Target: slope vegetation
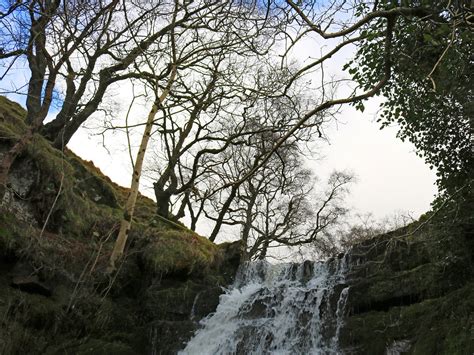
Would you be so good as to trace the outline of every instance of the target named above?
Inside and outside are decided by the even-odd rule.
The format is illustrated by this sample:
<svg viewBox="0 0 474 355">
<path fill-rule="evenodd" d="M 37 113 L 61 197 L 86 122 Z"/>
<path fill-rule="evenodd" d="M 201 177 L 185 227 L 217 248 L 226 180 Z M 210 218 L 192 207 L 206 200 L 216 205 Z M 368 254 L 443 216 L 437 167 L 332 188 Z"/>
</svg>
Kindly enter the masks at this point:
<svg viewBox="0 0 474 355">
<path fill-rule="evenodd" d="M 180 346 L 181 338 L 195 329 L 196 325 L 192 319 L 192 308 L 203 316 L 214 309 L 222 286 L 229 283 L 239 260 L 238 246 L 229 245 L 218 246 L 181 225 L 156 216 L 154 201 L 139 195 L 134 222 L 125 259 L 116 274 L 109 275 L 105 272 L 122 212 L 121 207 L 127 196 L 128 190 L 113 183 L 90 162 L 84 161 L 70 151 L 61 152 L 55 149 L 38 134 L 25 154 L 17 159 L 10 173 L 7 193 L 0 205 L 0 345 L 1 354 L 28 353 L 61 353 L 128 354 L 149 352 L 151 346 L 173 349 Z M 0 96 L 0 157 L 25 132 L 24 109 L 19 105 Z M 157 340 L 152 330 L 158 328 L 165 333 L 180 333 L 168 339 Z M 193 304 L 197 294 L 209 294 L 197 304 Z"/>
</svg>

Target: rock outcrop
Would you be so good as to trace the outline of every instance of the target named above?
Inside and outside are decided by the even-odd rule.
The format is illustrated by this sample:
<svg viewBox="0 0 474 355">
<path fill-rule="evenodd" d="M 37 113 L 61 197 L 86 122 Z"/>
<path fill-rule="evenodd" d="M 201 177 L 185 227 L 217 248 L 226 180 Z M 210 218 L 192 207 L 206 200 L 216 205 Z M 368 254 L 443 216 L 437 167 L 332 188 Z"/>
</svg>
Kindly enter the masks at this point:
<svg viewBox="0 0 474 355">
<path fill-rule="evenodd" d="M 473 261 L 474 241 L 472 217 L 470 214 L 472 202 L 465 201 L 456 207 L 463 209 L 463 213 L 442 210 L 430 220 L 420 221 L 400 230 L 364 242 L 351 249 L 349 257 L 350 270 L 345 282 L 350 286 L 346 310 L 346 323 L 340 334 L 340 343 L 345 354 L 474 354 L 474 265 Z"/>
<path fill-rule="evenodd" d="M 170 270 L 166 273 L 156 273 L 144 266 L 140 256 L 128 258 L 122 265 L 121 271 L 113 279 L 85 274 L 76 275 L 60 265 L 55 269 L 37 267 L 36 260 L 28 255 L 20 255 L 18 250 L 0 251 L 0 312 L 3 316 L 0 331 L 0 354 L 60 354 L 64 353 L 85 354 L 175 354 L 192 335 L 197 328 L 199 320 L 215 310 L 224 287 L 230 283 L 240 262 L 232 251 L 234 244 L 218 247 L 218 256 L 210 266 L 202 270 Z"/>
</svg>

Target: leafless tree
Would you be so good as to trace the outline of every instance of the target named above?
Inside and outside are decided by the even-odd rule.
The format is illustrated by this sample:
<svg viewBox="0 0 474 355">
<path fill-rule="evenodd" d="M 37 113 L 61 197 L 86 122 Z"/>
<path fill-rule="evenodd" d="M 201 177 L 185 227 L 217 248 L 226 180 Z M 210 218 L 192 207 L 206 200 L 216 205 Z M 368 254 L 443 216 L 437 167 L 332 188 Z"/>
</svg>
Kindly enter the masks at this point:
<svg viewBox="0 0 474 355">
<path fill-rule="evenodd" d="M 244 129 L 241 133 L 239 144 L 230 147 L 207 161 L 207 166 L 203 173 L 203 178 L 195 186 L 200 194 L 194 194 L 197 210 L 195 214 L 191 204 L 188 200 L 189 211 L 195 225 L 199 216 L 205 215 L 215 223 L 209 239 L 215 240 L 222 225 L 230 224 L 229 216 L 232 212 L 232 205 L 242 189 L 256 176 L 264 173 L 266 165 L 257 170 L 254 169 L 273 147 L 274 142 L 278 140 L 312 103 L 312 99 L 304 94 L 305 89 L 302 85 L 301 91 L 290 96 L 272 97 L 265 96 L 259 97 L 253 93 L 251 104 L 246 106 L 240 121 Z M 272 159 L 281 160 L 282 153 L 293 147 L 292 152 L 296 155 L 300 154 L 299 147 L 310 140 L 315 136 L 322 136 L 322 128 L 328 117 L 319 115 L 307 125 L 305 130 L 301 130 L 285 143 L 281 151 L 277 151 Z M 278 87 L 278 83 L 273 83 L 272 87 Z M 253 174 L 248 176 L 248 172 L 253 170 Z M 278 74 L 276 78 L 282 78 Z M 229 137 L 229 133 L 224 133 Z M 245 179 L 241 178 L 247 175 Z"/>
<path fill-rule="evenodd" d="M 327 189 L 317 195 L 315 181 L 310 170 L 304 168 L 303 157 L 298 146 L 299 141 L 295 140 L 292 144 L 287 144 L 275 153 L 270 160 L 241 185 L 234 185 L 230 192 L 222 193 L 209 201 L 212 207 L 210 211 L 204 209 L 206 216 L 217 223 L 240 228 L 240 237 L 245 248 L 247 258 L 265 258 L 269 248 L 285 245 L 291 247 L 314 244 L 324 237 L 324 233 L 335 226 L 346 213 L 343 201 L 348 185 L 352 180 L 352 176 L 346 173 L 333 173 L 329 179 Z M 255 150 L 238 149 L 226 163 L 221 178 L 225 179 L 238 180 L 238 175 L 250 169 L 255 160 L 250 159 L 249 154 L 255 156 Z M 271 146 L 268 136 L 264 141 Z"/>
<path fill-rule="evenodd" d="M 206 169 L 206 157 L 220 153 L 232 145 L 240 144 L 242 137 L 248 133 L 242 132 L 242 125 L 237 123 L 231 132 L 222 130 L 225 120 L 233 119 L 238 123 L 241 117 L 232 111 L 239 107 L 239 103 L 250 95 L 246 91 L 249 80 L 243 77 L 247 69 L 258 62 L 259 58 L 266 55 L 273 42 L 268 32 L 275 31 L 272 20 L 261 16 L 258 8 L 229 1 L 222 1 L 213 5 L 209 4 L 191 26 L 181 27 L 177 25 L 178 14 L 186 7 L 194 7 L 191 3 L 182 4 L 176 0 L 170 33 L 156 41 L 135 60 L 129 74 L 133 81 L 142 83 L 144 90 L 156 97 L 146 121 L 141 143 L 135 160 L 131 188 L 120 230 L 111 260 L 111 269 L 122 254 L 130 227 L 145 155 L 151 136 L 164 156 L 162 169 L 158 169 L 158 177 L 154 185 L 158 215 L 168 218 L 171 196 L 184 194 L 184 199 L 176 217 L 181 217 L 184 213 L 186 196 Z M 131 128 L 126 124 L 125 129 Z"/>
<path fill-rule="evenodd" d="M 307 1 L 296 4 L 291 1 L 284 3 L 273 2 L 269 1 L 268 6 L 274 5 L 284 23 L 286 45 L 281 53 L 283 69 L 291 55 L 293 49 L 306 38 L 315 35 L 319 36 L 326 40 L 332 40 L 333 47 L 318 58 L 312 59 L 284 76 L 283 85 L 276 85 L 267 95 L 279 99 L 289 94 L 302 79 L 306 78 L 317 69 L 321 68 L 321 83 L 319 92 L 313 106 L 288 125 L 282 134 L 276 139 L 272 141 L 273 145 L 260 156 L 251 167 L 237 178 L 212 190 L 204 189 L 205 193 L 198 195 L 199 202 L 196 214 L 190 209 L 194 227 L 197 217 L 204 211 L 205 199 L 215 199 L 216 193 L 220 196 L 217 200 L 226 201 L 222 206 L 219 216 L 215 217 L 216 226 L 209 239 L 214 240 L 226 213 L 242 184 L 264 167 L 271 158 L 292 136 L 310 127 L 315 127 L 312 123 L 315 117 L 328 114 L 328 110 L 336 108 L 343 104 L 357 104 L 369 97 L 376 95 L 382 86 L 386 84 L 390 76 L 391 46 L 391 36 L 397 16 L 421 16 L 427 12 L 423 9 L 405 8 L 398 8 L 394 10 L 379 10 L 375 8 L 369 15 L 355 21 L 351 18 L 340 20 L 336 18 L 341 10 L 347 10 L 344 2 L 336 2 L 322 12 L 315 1 Z M 367 34 L 362 34 L 361 30 L 366 23 L 377 20 L 387 21 L 386 31 L 377 35 L 385 36 L 386 64 L 385 74 L 375 86 L 370 88 L 355 88 L 350 95 L 344 98 L 335 98 L 333 93 L 334 81 L 326 82 L 324 78 L 324 66 L 331 58 L 344 48 L 364 39 Z M 188 190 L 178 211 L 182 212 L 184 204 L 190 206 L 189 197 L 197 186 L 194 182 Z M 162 184 L 156 184 L 155 190 L 162 190 Z M 209 181 L 217 181 L 208 176 Z M 353 7 L 350 11 L 355 12 Z"/>
<path fill-rule="evenodd" d="M 380 235 L 405 227 L 411 223 L 415 222 L 415 218 L 408 213 L 399 211 L 383 218 L 377 218 L 371 213 L 362 214 L 358 213 L 350 218 L 333 231 L 331 238 L 334 242 L 336 249 L 340 252 L 345 252 L 353 246 L 359 243 L 373 238 Z"/>
<path fill-rule="evenodd" d="M 314 42 L 315 36 L 330 43 L 330 49 L 324 52 L 317 58 L 311 57 L 297 69 L 285 83 L 283 91 L 275 90 L 274 95 L 278 97 L 292 88 L 295 82 L 313 73 L 318 68 L 322 68 L 329 63 L 331 58 L 339 53 L 343 48 L 356 44 L 370 36 L 380 36 L 384 45 L 383 74 L 378 82 L 373 85 L 359 86 L 355 84 L 350 94 L 340 97 L 325 94 L 327 85 L 331 86 L 333 82 L 324 82 L 324 70 L 322 74 L 319 102 L 310 109 L 281 136 L 267 153 L 241 180 L 245 181 L 261 168 L 282 145 L 299 130 L 303 129 L 314 116 L 323 113 L 329 109 L 345 104 L 352 104 L 360 108 L 363 101 L 378 94 L 383 86 L 388 83 L 392 73 L 392 62 L 395 60 L 392 47 L 392 37 L 399 17 L 409 17 L 422 18 L 432 15 L 427 7 L 415 6 L 393 6 L 388 9 L 379 9 L 376 2 L 372 9 L 368 11 L 358 11 L 365 3 L 356 1 L 335 1 L 327 4 L 314 0 L 301 1 L 296 3 L 291 0 L 282 3 L 269 1 L 280 11 L 280 17 L 289 22 L 285 32 L 286 43 L 281 54 L 281 65 L 291 58 L 293 50 L 306 39 L 310 39 L 308 43 Z M 384 30 L 379 33 L 370 33 L 364 30 L 364 26 L 374 21 L 380 21 L 385 24 Z"/>
<path fill-rule="evenodd" d="M 54 142 L 55 147 L 63 148 L 80 126 L 97 111 L 111 86 L 124 80 L 136 77 L 136 73 L 128 69 L 136 64 L 138 59 L 154 44 L 166 39 L 172 28 L 192 28 L 204 18 L 208 19 L 215 9 L 224 7 L 221 1 L 210 1 L 195 3 L 186 3 L 180 7 L 173 26 L 171 21 L 174 10 L 174 1 L 143 2 L 139 1 L 68 1 L 33 0 L 2 3 L 0 19 L 1 43 L 0 59 L 5 68 L 3 78 L 13 67 L 13 63 L 27 62 L 30 75 L 26 88 L 11 88 L 14 92 L 24 93 L 26 97 L 28 131 L 18 141 L 14 142 L 9 152 L 5 154 L 0 165 L 0 185 L 4 188 L 10 166 L 31 140 L 34 133 L 40 132 Z M 59 110 L 54 119 L 44 126 L 44 122 L 53 105 L 57 105 Z M 167 77 L 172 70 L 169 65 L 160 75 Z"/>
<path fill-rule="evenodd" d="M 27 119 L 28 129 L 22 137 L 14 141 L 0 163 L 0 200 L 3 195 L 9 170 L 14 160 L 27 146 L 35 133 L 40 132 L 60 148 L 67 144 L 77 129 L 97 111 L 113 85 L 127 80 L 143 82 L 152 94 L 150 115 L 145 123 L 145 143 L 134 163 L 136 171 L 140 170 L 148 140 L 152 139 L 164 157 L 154 188 L 158 204 L 158 213 L 168 218 L 171 199 L 176 196 L 179 205 L 175 215 L 180 218 L 187 208 L 195 223 L 204 210 L 216 223 L 210 239 L 214 241 L 221 226 L 232 211 L 232 205 L 245 186 L 274 165 L 273 161 L 298 140 L 322 137 L 321 122 L 342 104 L 361 105 L 362 101 L 379 93 L 381 88 L 390 81 L 394 57 L 391 39 L 401 17 L 414 17 L 423 19 L 431 15 L 428 7 L 393 4 L 390 8 L 379 8 L 377 0 L 368 11 L 363 1 L 337 1 L 328 3 L 310 0 L 296 2 L 271 0 L 263 1 L 222 0 L 190 1 L 166 0 L 147 2 L 135 0 L 123 1 L 27 0 L 3 2 L 0 6 L 0 57 L 5 69 L 3 76 L 10 71 L 15 63 L 26 62 L 30 75 L 26 90 Z M 363 41 L 369 36 L 379 36 L 384 47 L 383 74 L 374 85 L 353 85 L 350 93 L 345 96 L 335 91 L 334 78 L 326 79 L 324 68 L 331 59 L 345 48 Z M 318 58 L 309 57 L 305 62 L 293 63 L 294 52 L 300 43 L 314 43 L 315 36 L 328 44 Z M 254 152 L 239 171 L 225 171 L 233 159 L 229 152 Z M 300 97 L 302 84 L 315 77 L 320 84 L 307 85 L 314 97 L 303 105 Z M 363 29 L 373 22 L 382 22 L 381 33 L 370 33 Z M 222 208 L 216 216 L 205 210 L 206 204 L 220 203 Z M 57 105 L 58 112 L 53 120 L 45 125 L 45 120 L 53 105 Z M 278 105 L 297 108 L 295 112 L 280 110 Z M 273 236 L 278 242 L 292 244 L 288 239 Z M 140 172 L 131 182 L 138 188 Z M 261 255 L 266 248 L 258 246 Z M 270 116 L 266 104 L 272 108 Z"/>
<path fill-rule="evenodd" d="M 158 153 L 157 171 L 158 177 L 153 185 L 158 208 L 158 214 L 166 218 L 170 217 L 170 205 L 173 196 L 181 196 L 180 204 L 174 216 L 179 219 L 183 216 L 191 194 L 199 190 L 197 182 L 209 177 L 209 173 L 218 162 L 215 157 L 231 147 L 241 145 L 256 131 L 246 123 L 248 112 L 262 97 L 268 96 L 273 87 L 282 86 L 281 77 L 282 70 L 274 66 L 268 59 L 270 50 L 275 43 L 273 38 L 279 30 L 275 26 L 275 19 L 261 16 L 258 8 L 229 3 L 222 11 L 213 15 L 225 17 L 214 27 L 195 27 L 191 33 L 187 31 L 178 42 L 178 71 L 177 78 L 166 104 L 161 106 L 161 114 L 155 123 L 157 128 L 154 134 Z M 272 126 L 258 129 L 271 130 Z"/>
</svg>

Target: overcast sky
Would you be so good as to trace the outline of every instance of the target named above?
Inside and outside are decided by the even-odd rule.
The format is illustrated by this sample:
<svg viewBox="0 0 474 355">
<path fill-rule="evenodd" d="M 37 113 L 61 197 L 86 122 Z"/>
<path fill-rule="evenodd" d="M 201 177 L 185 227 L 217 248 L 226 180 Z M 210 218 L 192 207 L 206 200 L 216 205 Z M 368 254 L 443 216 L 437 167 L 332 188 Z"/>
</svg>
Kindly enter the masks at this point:
<svg viewBox="0 0 474 355">
<path fill-rule="evenodd" d="M 326 158 L 316 164 L 322 164 L 323 171 L 334 169 L 348 169 L 356 175 L 357 181 L 352 187 L 349 202 L 356 210 L 362 213 L 372 213 L 375 217 L 380 218 L 400 212 L 409 212 L 416 218 L 428 210 L 437 190 L 435 184 L 435 173 L 415 154 L 413 145 L 396 138 L 397 128 L 392 127 L 381 130 L 374 119 L 377 108 L 377 104 L 368 104 L 363 114 L 350 107 L 346 108 L 341 115 L 341 119 L 346 124 L 339 124 L 329 135 L 332 144 L 325 147 Z"/>
</svg>

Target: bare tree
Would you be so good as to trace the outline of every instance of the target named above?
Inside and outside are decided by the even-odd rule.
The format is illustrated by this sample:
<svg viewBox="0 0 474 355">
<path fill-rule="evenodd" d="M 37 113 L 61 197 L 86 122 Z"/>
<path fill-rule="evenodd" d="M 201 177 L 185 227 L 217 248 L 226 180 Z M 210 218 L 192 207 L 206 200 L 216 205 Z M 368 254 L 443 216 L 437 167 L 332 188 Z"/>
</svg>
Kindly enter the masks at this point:
<svg viewBox="0 0 474 355">
<path fill-rule="evenodd" d="M 226 109 L 235 104 L 244 95 L 242 86 L 239 82 L 246 68 L 245 61 L 257 58 L 263 53 L 268 52 L 267 46 L 272 44 L 247 46 L 253 41 L 257 41 L 260 36 L 267 36 L 270 20 L 257 15 L 253 21 L 255 9 L 229 1 L 210 6 L 195 19 L 192 26 L 178 27 L 176 23 L 178 14 L 186 7 L 192 8 L 193 4 L 181 4 L 175 0 L 175 9 L 171 19 L 172 26 L 168 37 L 163 36 L 142 53 L 135 61 L 130 73 L 135 81 L 141 82 L 147 90 L 156 96 L 147 120 L 139 149 L 134 163 L 131 189 L 127 202 L 119 234 L 111 258 L 111 269 L 115 269 L 115 263 L 122 255 L 130 228 L 147 146 L 151 137 L 159 135 L 158 144 L 165 154 L 165 165 L 154 185 L 158 214 L 169 219 L 169 207 L 171 196 L 188 193 L 203 170 L 204 156 L 223 152 L 229 145 L 238 144 L 237 140 L 241 135 L 238 129 L 228 136 L 224 135 L 220 131 Z M 178 212 L 177 219 L 183 215 L 185 202 Z M 187 165 L 190 156 L 192 165 Z M 216 18 L 223 18 L 216 22 Z"/>
<path fill-rule="evenodd" d="M 173 196 L 179 204 L 175 217 L 181 217 L 187 208 L 195 222 L 205 209 L 207 203 L 223 203 L 217 216 L 206 213 L 216 221 L 210 239 L 214 240 L 234 201 L 245 184 L 273 165 L 272 161 L 297 139 L 311 139 L 315 133 L 322 138 L 321 122 L 342 104 L 352 104 L 363 109 L 362 101 L 377 94 L 390 80 L 394 58 L 391 40 L 401 17 L 413 17 L 423 19 L 432 15 L 429 7 L 392 5 L 380 7 L 376 1 L 372 9 L 357 1 L 336 1 L 326 4 L 313 0 L 297 1 L 186 1 L 164 0 L 155 2 L 131 1 L 74 1 L 30 0 L 2 3 L 0 11 L 0 58 L 7 72 L 22 58 L 26 59 L 31 74 L 26 91 L 28 129 L 21 138 L 13 142 L 0 163 L 0 199 L 3 195 L 9 169 L 15 159 L 26 147 L 35 133 L 40 132 L 61 149 L 82 124 L 98 110 L 111 86 L 124 80 L 143 81 L 151 91 L 154 102 L 146 123 L 141 152 L 137 157 L 134 169 L 140 171 L 149 137 L 158 132 L 158 149 L 165 158 L 154 186 L 159 214 L 168 217 Z M 353 85 L 351 93 L 339 97 L 334 90 L 335 79 L 325 77 L 325 65 L 344 48 L 361 42 L 371 36 L 378 36 L 384 48 L 382 59 L 383 68 L 379 80 Z M 243 169 L 232 176 L 223 171 L 231 160 L 227 152 L 245 147 L 255 152 L 254 139 L 264 143 Z M 305 39 L 314 40 L 314 35 L 329 44 L 319 57 L 293 64 L 294 51 Z M 312 77 L 320 81 L 319 87 L 309 86 L 317 95 L 304 106 L 298 104 L 299 86 Z M 274 109 L 288 101 L 296 106 L 298 113 L 285 117 L 288 111 Z M 45 125 L 44 121 L 53 104 L 60 110 L 51 122 Z M 374 22 L 380 23 L 380 32 L 374 33 L 364 30 Z M 264 104 L 272 104 L 274 116 L 266 122 L 268 112 Z M 199 202 L 196 214 L 191 199 L 193 195 Z M 133 192 L 127 209 L 133 213 Z M 134 191 L 138 188 L 139 177 L 132 181 Z M 210 188 L 209 181 L 217 182 Z"/>
<path fill-rule="evenodd" d="M 358 213 L 354 215 L 333 231 L 331 237 L 337 250 L 340 252 L 345 252 L 353 246 L 357 244 L 375 237 L 404 227 L 416 221 L 408 212 L 403 212 L 399 211 L 383 218 L 377 218 L 371 213 L 362 214 Z"/>
<path fill-rule="evenodd" d="M 293 247 L 309 246 L 318 248 L 318 245 L 327 244 L 327 234 L 334 228 L 341 223 L 348 211 L 344 206 L 344 199 L 348 190 L 348 186 L 353 180 L 352 175 L 344 172 L 333 172 L 327 182 L 327 187 L 319 194 L 314 191 L 315 187 L 307 177 L 305 171 L 302 172 L 303 179 L 297 179 L 293 181 L 295 190 L 290 193 L 286 191 L 276 199 L 265 201 L 265 217 L 261 224 L 264 228 L 260 227 L 255 227 L 255 242 L 249 253 L 252 256 L 265 257 L 270 247 L 286 246 Z"/>
<path fill-rule="evenodd" d="M 167 36 L 172 28 L 191 28 L 205 15 L 222 6 L 221 1 L 213 1 L 180 7 L 174 25 L 171 21 L 174 5 L 174 1 L 163 1 L 148 3 L 131 1 L 121 2 L 115 0 L 107 2 L 92 0 L 83 2 L 69 1 L 32 0 L 23 2 L 11 2 L 3 7 L 0 16 L 2 36 L 0 60 L 2 60 L 7 72 L 12 69 L 12 63 L 26 59 L 31 74 L 27 86 L 26 98 L 28 130 L 19 140 L 15 142 L 0 164 L 0 185 L 4 188 L 9 169 L 15 158 L 25 149 L 35 132 L 40 132 L 54 142 L 55 147 L 63 148 L 80 126 L 98 109 L 110 86 L 123 80 L 134 78 L 136 74 L 132 71 L 127 71 L 151 46 Z M 43 126 L 46 117 L 53 104 L 59 106 L 59 111 L 51 122 Z M 172 67 L 167 67 L 165 72 L 159 74 L 164 77 L 169 76 Z M 16 92 L 23 93 L 22 88 L 12 88 Z"/>
<path fill-rule="evenodd" d="M 315 181 L 310 170 L 304 168 L 303 157 L 298 147 L 299 142 L 295 140 L 292 144 L 288 144 L 279 149 L 267 163 L 254 173 L 250 178 L 233 190 L 211 201 L 212 206 L 218 217 L 214 217 L 211 211 L 205 211 L 208 218 L 222 224 L 239 227 L 241 239 L 245 248 L 246 258 L 266 258 L 269 248 L 285 245 L 291 247 L 314 244 L 325 237 L 325 233 L 336 226 L 347 211 L 343 206 L 343 199 L 347 191 L 347 186 L 352 180 L 352 175 L 340 172 L 332 174 L 328 181 L 328 187 L 317 195 Z M 241 149 L 233 153 L 233 159 L 229 159 L 223 171 L 228 172 L 226 178 L 237 180 L 235 176 L 251 167 L 252 162 L 247 154 L 254 154 L 255 150 L 246 152 Z M 271 140 L 266 138 L 267 145 L 271 146 Z M 231 195 L 235 190 L 235 196 Z M 226 216 L 219 220 L 222 215 Z"/>
<path fill-rule="evenodd" d="M 231 147 L 243 144 L 254 132 L 245 122 L 247 110 L 257 102 L 262 95 L 268 95 L 270 86 L 278 85 L 275 78 L 262 80 L 259 70 L 269 72 L 268 53 L 274 42 L 270 34 L 276 32 L 274 20 L 269 17 L 261 17 L 258 7 L 236 5 L 230 2 L 226 8 L 213 15 L 226 17 L 213 27 L 197 28 L 191 33 L 187 33 L 178 44 L 180 54 L 178 75 L 174 86 L 166 105 L 161 108 L 161 117 L 154 123 L 157 127 L 155 134 L 159 136 L 157 144 L 158 152 L 157 172 L 159 176 L 154 183 L 154 190 L 158 208 L 158 214 L 166 218 L 170 217 L 170 206 L 173 196 L 181 196 L 180 204 L 173 218 L 181 218 L 184 214 L 191 194 L 199 190 L 197 182 L 209 177 L 209 173 L 218 162 L 214 158 Z"/>
<path fill-rule="evenodd" d="M 392 49 L 392 37 L 399 17 L 418 17 L 429 16 L 429 10 L 423 7 L 395 6 L 390 9 L 379 10 L 376 6 L 368 13 L 359 10 L 358 5 L 343 1 L 332 2 L 329 7 L 322 11 L 316 1 L 306 1 L 295 3 L 289 0 L 284 4 L 277 4 L 277 8 L 281 11 L 281 16 L 288 21 L 287 31 L 285 32 L 287 43 L 283 50 L 282 59 L 282 65 L 291 55 L 292 51 L 301 42 L 307 38 L 315 35 L 325 40 L 331 40 L 332 47 L 318 58 L 311 58 L 290 75 L 282 89 L 275 88 L 273 94 L 277 99 L 292 89 L 297 81 L 313 73 L 317 68 L 321 67 L 321 81 L 319 103 L 309 109 L 278 138 L 272 142 L 272 146 L 256 161 L 254 165 L 238 178 L 224 185 L 230 189 L 226 196 L 218 217 L 214 217 L 217 228 L 222 222 L 225 215 L 237 193 L 240 186 L 265 166 L 286 142 L 298 132 L 308 127 L 316 115 L 324 115 L 328 109 L 334 108 L 344 104 L 352 104 L 363 110 L 362 101 L 379 93 L 381 88 L 388 83 L 390 78 L 393 58 Z M 333 80 L 328 83 L 324 79 L 324 67 L 330 59 L 344 48 L 355 44 L 373 35 L 383 37 L 384 53 L 383 62 L 384 70 L 380 80 L 372 85 L 354 85 L 352 92 L 347 96 L 338 99 L 336 95 L 327 95 L 327 88 L 333 86 Z M 373 21 L 378 21 L 385 24 L 385 28 L 379 33 L 368 33 L 363 31 L 365 25 Z M 350 12 L 354 17 L 338 19 L 342 10 Z M 213 231 L 209 239 L 214 240 L 216 235 Z M 221 194 L 225 191 L 223 187 L 219 190 Z"/>
<path fill-rule="evenodd" d="M 215 223 L 209 239 L 214 241 L 223 224 L 234 224 L 229 218 L 232 213 L 232 207 L 234 200 L 239 196 L 241 189 L 247 187 L 247 183 L 264 172 L 268 168 L 266 164 L 255 170 L 255 166 L 259 165 L 273 147 L 274 142 L 280 139 L 307 108 L 312 103 L 312 99 L 304 95 L 305 87 L 301 86 L 299 92 L 293 92 L 292 96 L 270 97 L 266 96 L 258 97 L 246 108 L 243 117 L 245 132 L 248 133 L 244 142 L 238 146 L 231 147 L 212 160 L 212 164 L 205 174 L 207 182 L 203 181 L 202 185 L 197 185 L 199 190 L 205 193 L 198 197 L 199 209 L 205 212 L 206 217 Z M 328 117 L 319 115 L 306 125 L 306 129 L 299 131 L 281 147 L 269 161 L 274 159 L 281 160 L 283 154 L 289 150 L 296 155 L 300 154 L 299 147 L 310 140 L 315 136 L 322 136 L 322 128 Z M 210 209 L 206 209 L 206 200 L 207 198 Z M 276 82 L 282 76 L 276 75 Z M 274 88 L 279 86 L 272 81 Z M 253 174 L 247 174 L 253 170 Z"/>
<path fill-rule="evenodd" d="M 283 48 L 281 63 L 285 63 L 299 43 L 312 36 L 316 36 L 327 41 L 331 40 L 331 48 L 318 58 L 309 58 L 285 83 L 283 91 L 275 90 L 274 95 L 278 97 L 292 88 L 295 82 L 314 72 L 319 67 L 323 68 L 330 60 L 334 56 L 347 46 L 353 45 L 365 39 L 369 36 L 380 36 L 383 40 L 384 49 L 383 64 L 384 69 L 382 75 L 378 81 L 372 85 L 356 85 L 349 95 L 339 98 L 325 95 L 325 88 L 328 83 L 325 82 L 323 72 L 320 101 L 303 115 L 275 143 L 262 160 L 242 177 L 240 181 L 245 181 L 261 168 L 282 145 L 299 130 L 304 129 L 307 124 L 315 115 L 319 115 L 329 109 L 345 104 L 351 104 L 363 110 L 363 101 L 378 94 L 383 86 L 389 82 L 394 57 L 392 47 L 393 32 L 397 25 L 397 19 L 401 17 L 411 17 L 422 18 L 433 15 L 427 7 L 415 6 L 393 6 L 388 9 L 380 9 L 376 6 L 369 12 L 360 11 L 359 8 L 365 4 L 356 2 L 338 1 L 332 2 L 325 8 L 315 0 L 302 1 L 297 3 L 288 0 L 283 4 L 269 0 L 268 4 L 274 4 L 280 12 L 280 16 L 289 22 L 285 32 L 287 46 Z M 372 33 L 364 32 L 364 26 L 376 20 L 386 24 L 380 33 Z M 338 19 L 342 12 L 349 12 L 350 14 L 347 19 Z"/>
</svg>

